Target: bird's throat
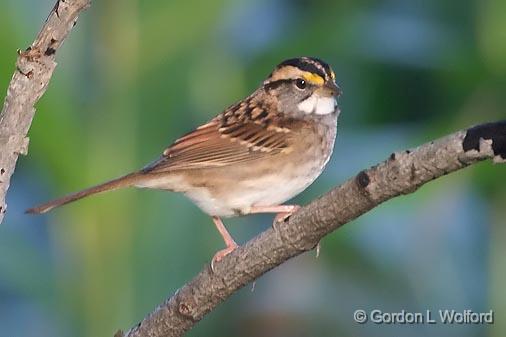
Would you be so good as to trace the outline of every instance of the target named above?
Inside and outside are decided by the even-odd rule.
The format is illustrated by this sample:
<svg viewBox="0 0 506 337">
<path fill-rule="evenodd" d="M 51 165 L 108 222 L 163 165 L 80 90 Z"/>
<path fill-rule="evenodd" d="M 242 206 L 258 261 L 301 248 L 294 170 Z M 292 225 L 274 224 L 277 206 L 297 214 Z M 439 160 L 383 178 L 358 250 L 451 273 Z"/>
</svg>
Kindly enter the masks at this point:
<svg viewBox="0 0 506 337">
<path fill-rule="evenodd" d="M 311 96 L 298 104 L 298 109 L 307 114 L 325 115 L 335 112 L 336 108 L 336 99 L 333 97 L 326 97 L 320 96 L 316 94 L 311 95 Z"/>
</svg>

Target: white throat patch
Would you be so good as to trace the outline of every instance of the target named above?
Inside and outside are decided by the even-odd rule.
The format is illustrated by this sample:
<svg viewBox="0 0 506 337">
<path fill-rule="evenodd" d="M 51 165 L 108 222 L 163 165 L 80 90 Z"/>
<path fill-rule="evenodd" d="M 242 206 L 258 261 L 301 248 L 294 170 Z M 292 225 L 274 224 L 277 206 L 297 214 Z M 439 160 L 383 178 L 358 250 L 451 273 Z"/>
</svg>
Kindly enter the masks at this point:
<svg viewBox="0 0 506 337">
<path fill-rule="evenodd" d="M 308 114 L 313 113 L 319 115 L 324 115 L 332 113 L 336 110 L 336 99 L 333 97 L 321 97 L 315 94 L 314 94 L 305 100 L 298 104 L 298 108 L 302 111 Z"/>
</svg>

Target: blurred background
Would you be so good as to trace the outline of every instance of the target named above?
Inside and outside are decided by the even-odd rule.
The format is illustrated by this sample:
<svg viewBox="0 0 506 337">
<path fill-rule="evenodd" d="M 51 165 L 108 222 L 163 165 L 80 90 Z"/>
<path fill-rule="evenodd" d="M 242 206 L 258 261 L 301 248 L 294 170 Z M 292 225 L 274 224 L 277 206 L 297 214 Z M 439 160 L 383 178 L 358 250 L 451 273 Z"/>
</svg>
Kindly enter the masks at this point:
<svg viewBox="0 0 506 337">
<path fill-rule="evenodd" d="M 334 156 L 323 175 L 294 201 L 304 204 L 365 168 L 387 158 L 394 151 L 406 149 L 471 125 L 505 118 L 506 93 L 506 2 L 502 0 L 424 1 L 374 1 L 192 0 L 180 1 L 96 0 L 84 14 L 56 57 L 59 64 L 45 96 L 40 101 L 30 133 L 29 155 L 20 159 L 8 195 L 9 210 L 0 231 L 0 336 L 15 337 L 112 336 L 117 329 L 133 326 L 164 299 L 196 274 L 223 244 L 210 219 L 181 195 L 149 190 L 124 190 L 87 199 L 42 216 L 24 215 L 23 210 L 38 203 L 138 169 L 159 156 L 166 145 L 251 92 L 281 60 L 302 55 L 318 56 L 332 65 L 344 93 L 339 102 L 342 110 Z M 455 336 L 504 336 L 506 332 L 506 168 L 486 162 L 436 180 L 412 195 L 392 200 L 323 239 L 320 258 L 312 252 L 296 258 L 257 280 L 254 292 L 247 286 L 199 323 L 188 335 L 193 336 Z M 51 0 L 4 0 L 0 14 L 0 92 L 4 94 L 14 69 L 17 48 L 25 49 L 32 41 L 55 2 Z M 496 312 L 494 325 L 359 325 L 353 321 L 353 312 L 358 309 L 392 312 L 448 309 Z M 271 225 L 272 216 L 250 216 L 225 221 L 232 234 L 241 244 Z"/>
</svg>

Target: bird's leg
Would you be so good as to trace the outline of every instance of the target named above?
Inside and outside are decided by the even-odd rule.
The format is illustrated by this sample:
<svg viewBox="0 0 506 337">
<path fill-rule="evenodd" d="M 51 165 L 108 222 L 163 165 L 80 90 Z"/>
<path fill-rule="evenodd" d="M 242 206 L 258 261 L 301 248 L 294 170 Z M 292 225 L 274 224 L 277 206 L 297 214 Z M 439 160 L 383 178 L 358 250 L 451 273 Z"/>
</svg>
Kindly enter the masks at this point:
<svg viewBox="0 0 506 337">
<path fill-rule="evenodd" d="M 279 221 L 283 221 L 295 212 L 301 208 L 299 205 L 279 205 L 275 206 L 252 206 L 250 210 L 251 213 L 278 213 L 274 219 L 273 224 Z"/>
<path fill-rule="evenodd" d="M 214 272 L 214 263 L 219 261 L 238 247 L 237 243 L 234 240 L 230 234 L 227 230 L 222 221 L 219 217 L 213 215 L 212 219 L 216 227 L 223 239 L 226 245 L 226 248 L 217 252 L 212 259 L 211 264 L 211 268 Z"/>
</svg>

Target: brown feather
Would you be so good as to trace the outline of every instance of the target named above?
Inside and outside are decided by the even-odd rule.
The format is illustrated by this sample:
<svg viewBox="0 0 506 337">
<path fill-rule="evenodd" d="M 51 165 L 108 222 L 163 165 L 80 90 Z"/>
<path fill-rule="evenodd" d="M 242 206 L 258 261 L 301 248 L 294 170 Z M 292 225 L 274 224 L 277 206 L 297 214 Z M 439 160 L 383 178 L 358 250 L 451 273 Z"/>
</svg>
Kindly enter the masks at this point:
<svg viewBox="0 0 506 337">
<path fill-rule="evenodd" d="M 92 195 L 103 192 L 125 187 L 133 186 L 138 180 L 142 176 L 139 172 L 135 172 L 113 180 L 103 183 L 69 195 L 53 200 L 35 207 L 29 209 L 25 211 L 25 213 L 36 214 L 40 214 L 45 213 L 56 207 L 62 206 L 69 203 L 83 198 Z"/>
<path fill-rule="evenodd" d="M 292 139 L 291 132 L 304 121 L 287 120 L 278 114 L 275 107 L 266 108 L 250 97 L 244 101 L 231 107 L 208 123 L 181 137 L 165 150 L 161 158 L 143 169 L 143 173 L 158 173 L 177 170 L 212 167 L 219 167 L 254 160 L 278 153 L 289 147 Z M 286 123 L 290 123 L 290 128 L 283 127 Z"/>
</svg>

